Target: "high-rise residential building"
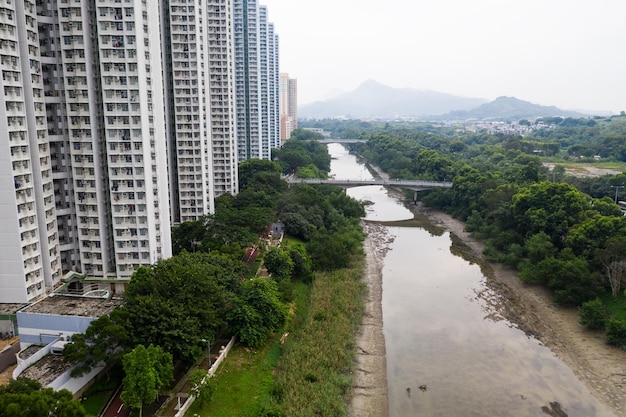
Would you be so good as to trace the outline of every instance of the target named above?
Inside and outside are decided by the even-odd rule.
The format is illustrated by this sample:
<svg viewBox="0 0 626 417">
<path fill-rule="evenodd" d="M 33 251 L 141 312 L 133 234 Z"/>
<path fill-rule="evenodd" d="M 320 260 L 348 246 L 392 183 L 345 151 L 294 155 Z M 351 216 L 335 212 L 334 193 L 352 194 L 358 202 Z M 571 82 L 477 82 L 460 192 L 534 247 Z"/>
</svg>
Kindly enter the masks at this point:
<svg viewBox="0 0 626 417">
<path fill-rule="evenodd" d="M 2 72 L 0 102 L 0 194 L 0 275 L 0 302 L 24 302 L 37 298 L 59 283 L 62 275 L 61 264 L 61 244 L 57 224 L 57 214 L 55 206 L 55 189 L 52 156 L 54 152 L 49 143 L 46 119 L 46 96 L 44 81 L 44 57 L 40 52 L 37 22 L 36 0 L 5 1 L 0 4 L 0 71 Z"/>
<path fill-rule="evenodd" d="M 289 74 L 285 73 L 280 73 L 280 115 L 281 131 L 280 136 L 282 141 L 289 139 L 293 130 L 297 128 L 297 79 L 289 77 Z"/>
<path fill-rule="evenodd" d="M 69 185 L 67 194 L 57 194 L 57 207 L 67 205 L 73 213 L 63 225 L 68 248 L 72 254 L 71 265 L 91 277 L 127 281 L 138 266 L 151 264 L 162 258 L 171 256 L 169 195 L 167 156 L 167 136 L 164 111 L 164 96 L 160 25 L 161 5 L 154 1 L 137 1 L 105 0 L 76 2 L 48 0 L 38 2 L 41 39 L 49 39 L 47 53 L 51 58 L 45 61 L 46 97 L 54 97 L 47 104 L 49 129 L 60 133 L 50 140 L 55 144 L 55 154 L 66 159 L 55 178 L 59 190 Z"/>
<path fill-rule="evenodd" d="M 158 2 L 107 0 L 90 1 L 20 0 L 0 5 L 0 65 L 3 74 L 0 117 L 5 163 L 1 164 L 0 181 L 6 192 L 2 194 L 2 241 L 0 283 L 0 302 L 23 302 L 35 300 L 57 286 L 64 272 L 77 271 L 91 278 L 110 281 L 112 290 L 121 290 L 137 267 L 171 256 L 170 221 L 167 151 L 160 26 L 161 8 Z"/>
<path fill-rule="evenodd" d="M 168 20 L 163 23 L 165 34 L 164 48 L 166 61 L 167 118 L 170 126 L 170 186 L 172 190 L 172 218 L 175 223 L 197 219 L 205 214 L 214 212 L 214 198 L 226 193 L 237 194 L 238 185 L 233 72 L 233 55 L 232 3 L 228 0 L 203 0 L 196 3 L 185 0 L 165 0 Z"/>
<path fill-rule="evenodd" d="M 271 156 L 271 148 L 279 145 L 279 103 L 278 80 L 279 73 L 278 56 L 278 37 L 275 33 L 273 24 L 268 22 L 267 7 L 259 5 L 256 0 L 234 0 L 235 84 L 239 161 L 255 158 L 268 160 Z"/>
<path fill-rule="evenodd" d="M 208 51 L 209 105 L 210 131 L 213 156 L 213 175 L 212 182 L 215 192 L 215 197 L 229 193 L 235 195 L 238 191 L 238 169 L 237 136 L 235 108 L 233 17 L 232 6 L 232 0 L 210 0 L 208 16 Z"/>
<path fill-rule="evenodd" d="M 215 196 L 238 193 L 237 158 L 270 158 L 270 148 L 278 145 L 278 40 L 272 24 L 267 22 L 267 10 L 252 0 L 40 0 L 0 1 L 0 70 L 2 74 L 0 97 L 0 173 L 1 201 L 0 220 L 0 303 L 34 301 L 59 285 L 63 276 L 73 270 L 114 291 L 122 291 L 136 268 L 172 256 L 170 225 L 213 212 Z"/>
</svg>

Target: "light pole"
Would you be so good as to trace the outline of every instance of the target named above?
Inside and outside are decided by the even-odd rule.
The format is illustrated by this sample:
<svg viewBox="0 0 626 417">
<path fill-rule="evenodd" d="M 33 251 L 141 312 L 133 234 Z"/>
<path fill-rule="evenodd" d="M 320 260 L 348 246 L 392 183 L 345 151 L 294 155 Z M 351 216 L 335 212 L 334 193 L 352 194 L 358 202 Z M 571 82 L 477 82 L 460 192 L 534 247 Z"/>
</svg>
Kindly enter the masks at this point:
<svg viewBox="0 0 626 417">
<path fill-rule="evenodd" d="M 210 345 L 210 340 L 206 339 L 201 339 L 201 342 L 203 342 L 207 343 L 208 347 L 208 359 L 209 369 L 211 366 L 211 356 L 210 349 L 211 343 Z"/>
<path fill-rule="evenodd" d="M 619 189 L 626 187 L 624 186 L 626 185 L 619 185 L 615 186 L 611 186 L 611 188 L 615 188 L 615 202 L 617 205 L 618 201 L 618 193 Z"/>
</svg>

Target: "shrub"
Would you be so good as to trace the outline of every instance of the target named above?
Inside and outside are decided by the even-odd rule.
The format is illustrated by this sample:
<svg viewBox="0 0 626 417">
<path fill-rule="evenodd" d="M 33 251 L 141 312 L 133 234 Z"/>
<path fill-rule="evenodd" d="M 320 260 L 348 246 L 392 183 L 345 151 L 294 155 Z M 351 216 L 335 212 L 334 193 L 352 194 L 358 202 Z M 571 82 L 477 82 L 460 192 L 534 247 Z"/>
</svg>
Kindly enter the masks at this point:
<svg viewBox="0 0 626 417">
<path fill-rule="evenodd" d="M 620 320 L 614 318 L 610 318 L 606 320 L 606 343 L 617 346 L 622 348 L 626 348 L 626 323 Z"/>
<path fill-rule="evenodd" d="M 594 300 L 583 303 L 579 311 L 579 320 L 580 324 L 590 329 L 595 330 L 603 329 L 605 326 L 605 322 L 607 318 L 607 310 L 604 304 L 600 299 L 597 298 Z"/>
</svg>

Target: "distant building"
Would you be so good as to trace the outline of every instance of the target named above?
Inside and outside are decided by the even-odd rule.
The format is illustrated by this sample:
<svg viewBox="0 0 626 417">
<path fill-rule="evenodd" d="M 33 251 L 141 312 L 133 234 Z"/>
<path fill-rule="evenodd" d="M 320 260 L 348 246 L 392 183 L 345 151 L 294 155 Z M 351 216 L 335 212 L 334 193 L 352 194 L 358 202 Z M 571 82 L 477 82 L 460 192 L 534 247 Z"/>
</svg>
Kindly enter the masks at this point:
<svg viewBox="0 0 626 417">
<path fill-rule="evenodd" d="M 286 73 L 280 73 L 280 109 L 281 131 L 280 137 L 282 141 L 289 139 L 291 136 L 292 131 L 298 128 L 297 109 L 297 79 L 288 77 L 290 76 Z"/>
<path fill-rule="evenodd" d="M 165 26 L 165 81 L 167 96 L 166 117 L 169 121 L 170 165 L 170 189 L 174 191 L 171 199 L 173 223 L 198 220 L 203 215 L 214 212 L 214 198 L 224 194 L 236 194 L 238 190 L 237 147 L 235 115 L 232 8 L 232 2 L 225 0 L 200 0 L 195 7 L 187 0 L 166 0 L 168 21 Z"/>
<path fill-rule="evenodd" d="M 279 88 L 278 37 L 274 32 L 274 25 L 268 22 L 267 7 L 259 5 L 257 0 L 233 0 L 234 32 L 234 55 L 238 156 L 240 162 L 250 159 L 271 159 L 271 148 L 279 147 L 280 141 Z"/>
</svg>

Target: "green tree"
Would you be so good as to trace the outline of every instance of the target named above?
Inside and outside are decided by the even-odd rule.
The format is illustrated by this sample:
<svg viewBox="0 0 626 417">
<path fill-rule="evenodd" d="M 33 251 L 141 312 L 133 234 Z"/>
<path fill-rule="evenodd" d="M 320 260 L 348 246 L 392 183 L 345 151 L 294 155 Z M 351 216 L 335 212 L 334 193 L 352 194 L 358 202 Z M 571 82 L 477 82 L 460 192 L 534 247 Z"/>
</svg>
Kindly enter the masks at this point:
<svg viewBox="0 0 626 417">
<path fill-rule="evenodd" d="M 204 217 L 197 221 L 186 221 L 172 228 L 172 249 L 174 254 L 179 254 L 184 250 L 191 252 L 202 251 L 201 246 L 206 234 L 206 222 L 209 217 Z"/>
<path fill-rule="evenodd" d="M 558 258 L 554 257 L 549 257 L 542 260 L 535 265 L 527 264 L 519 271 L 519 278 L 525 282 L 545 284 L 552 291 L 554 300 L 561 305 L 572 306 L 576 306 L 595 297 L 597 292 L 596 284 L 593 278 L 587 262 L 584 259 L 574 256 L 568 248 L 560 253 Z"/>
<path fill-rule="evenodd" d="M 77 333 L 72 336 L 72 341 L 66 344 L 63 351 L 63 357 L 66 362 L 79 364 L 70 372 L 73 377 L 79 377 L 90 371 L 95 366 L 102 364 L 106 364 L 108 369 L 120 363 L 122 355 L 128 346 L 129 338 L 126 329 L 120 321 L 122 316 L 118 308 L 109 315 L 102 316 L 92 321 L 84 333 Z"/>
<path fill-rule="evenodd" d="M 605 268 L 605 275 L 610 286 L 613 297 L 617 297 L 620 291 L 621 286 L 626 279 L 626 236 L 616 236 L 607 241 L 604 248 L 596 251 L 596 256 Z"/>
<path fill-rule="evenodd" d="M 345 227 L 334 231 L 318 232 L 314 233 L 308 245 L 307 250 L 312 260 L 314 269 L 324 271 L 330 271 L 346 267 L 350 264 L 351 256 L 361 250 L 361 244 L 363 237 L 361 229 Z"/>
<path fill-rule="evenodd" d="M 330 168 L 330 157 L 326 145 L 313 141 L 287 140 L 281 148 L 273 150 L 273 157 L 277 159 L 282 168 L 282 172 L 286 174 L 296 173 L 298 177 L 306 177 L 299 174 L 299 172 L 302 168 L 309 167 L 308 169 L 312 171 L 317 171 L 317 177 L 325 178 Z"/>
<path fill-rule="evenodd" d="M 320 133 L 312 130 L 299 128 L 292 131 L 290 139 L 301 140 L 306 140 L 304 141 L 313 140 L 323 140 L 324 136 Z"/>
<path fill-rule="evenodd" d="M 282 220 L 285 226 L 285 231 L 290 235 L 301 239 L 307 241 L 310 239 L 313 229 L 311 225 L 303 215 L 299 213 L 291 212 L 287 212 L 282 216 Z"/>
<path fill-rule="evenodd" d="M 281 171 L 281 165 L 273 161 L 262 159 L 250 159 L 240 163 L 238 167 L 239 171 L 239 189 L 242 191 L 249 187 L 258 191 L 262 189 L 268 191 L 268 193 L 273 194 L 285 189 L 287 185 L 280 177 Z"/>
<path fill-rule="evenodd" d="M 239 281 L 248 273 L 242 262 L 218 253 L 190 253 L 184 252 L 179 255 L 159 262 L 151 267 L 140 267 L 134 273 L 124 295 L 124 305 L 122 310 L 126 315 L 127 330 L 131 338 L 131 345 L 143 344 L 159 346 L 173 355 L 175 359 L 192 363 L 201 353 L 199 339 L 214 339 L 215 335 L 226 323 L 225 318 L 239 289 Z"/>
<path fill-rule="evenodd" d="M 614 237 L 623 235 L 626 230 L 626 218 L 620 214 L 619 216 L 608 216 L 597 213 L 590 212 L 588 217 L 571 227 L 566 239 L 567 244 L 578 256 L 583 256 L 591 261 L 594 257 L 594 253 L 598 250 L 604 247 L 606 241 Z"/>
<path fill-rule="evenodd" d="M 549 235 L 548 235 L 543 231 L 533 235 L 526 241 L 525 247 L 530 263 L 536 263 L 548 257 L 552 257 L 557 254 L 557 250 L 554 246 Z"/>
<path fill-rule="evenodd" d="M 608 344 L 614 345 L 622 348 L 626 348 L 626 324 L 624 321 L 614 318 L 608 318 L 605 323 L 605 337 Z"/>
<path fill-rule="evenodd" d="M 564 246 L 566 236 L 571 227 L 581 222 L 591 208 L 589 198 L 570 185 L 560 183 L 540 182 L 521 189 L 513 198 L 511 209 L 515 230 L 527 237 L 542 231 L 549 235 L 554 245 L 559 249 Z"/>
<path fill-rule="evenodd" d="M 294 269 L 294 263 L 290 256 L 289 252 L 281 247 L 273 247 L 264 256 L 263 261 L 268 271 L 276 281 L 286 280 L 290 279 Z"/>
<path fill-rule="evenodd" d="M 603 302 L 598 298 L 583 303 L 579 311 L 579 320 L 580 324 L 590 329 L 596 330 L 603 329 L 608 315 L 607 309 Z"/>
<path fill-rule="evenodd" d="M 147 348 L 142 345 L 139 345 L 123 356 L 123 367 L 125 374 L 123 382 L 123 388 L 120 396 L 123 402 L 127 407 L 138 409 L 141 417 L 142 413 L 143 405 L 153 403 L 157 398 L 159 391 L 173 380 L 173 367 L 172 356 L 168 353 L 163 351 L 160 347 L 151 345 Z"/>
<path fill-rule="evenodd" d="M 201 407 L 210 402 L 213 396 L 214 391 L 214 387 L 208 374 L 208 372 L 202 369 L 194 369 L 191 374 L 188 381 L 191 386 L 191 391 L 192 395 L 196 398 L 196 400 Z"/>
<path fill-rule="evenodd" d="M 16 380 L 10 380 L 8 384 L 4 386 L 0 386 L 0 416 L 5 417 L 84 417 L 88 416 L 79 401 L 73 399 L 73 394 L 69 391 L 64 389 L 59 391 L 55 391 L 51 388 L 42 389 L 38 382 L 24 378 L 19 378 Z"/>
<path fill-rule="evenodd" d="M 291 242 L 288 248 L 289 255 L 292 261 L 294 266 L 293 275 L 294 278 L 303 279 L 307 280 L 312 272 L 312 262 L 306 251 L 305 245 L 297 242 Z"/>
<path fill-rule="evenodd" d="M 287 315 L 287 308 L 280 300 L 278 287 L 275 281 L 261 278 L 244 280 L 241 286 L 241 294 L 237 299 L 233 308 L 229 313 L 229 326 L 242 343 L 255 347 L 261 346 L 265 341 L 270 333 L 277 330 L 283 326 Z"/>
</svg>

